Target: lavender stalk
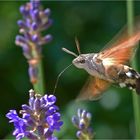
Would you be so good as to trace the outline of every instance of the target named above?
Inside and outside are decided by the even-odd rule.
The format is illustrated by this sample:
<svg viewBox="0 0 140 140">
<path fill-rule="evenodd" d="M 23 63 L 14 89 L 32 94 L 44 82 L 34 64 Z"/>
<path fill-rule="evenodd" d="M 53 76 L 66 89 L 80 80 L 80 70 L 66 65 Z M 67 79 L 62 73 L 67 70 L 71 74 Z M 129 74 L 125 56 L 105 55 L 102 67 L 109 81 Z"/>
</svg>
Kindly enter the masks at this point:
<svg viewBox="0 0 140 140">
<path fill-rule="evenodd" d="M 134 92 L 132 96 L 133 100 L 133 104 L 134 114 L 135 130 L 135 139 L 140 139 L 140 97 L 136 94 Z M 127 18 L 129 29 L 128 28 L 128 33 L 131 34 L 133 33 L 133 29 L 134 13 L 134 1 L 132 0 L 127 0 Z M 137 61 L 135 57 L 132 63 L 133 67 L 136 69 L 138 69 L 137 62 Z"/>
<path fill-rule="evenodd" d="M 44 10 L 41 6 L 40 0 L 30 0 L 31 1 L 25 4 L 20 7 L 20 12 L 23 16 L 23 19 L 17 22 L 20 28 L 19 33 L 23 35 L 18 35 L 17 34 L 15 43 L 21 47 L 23 51 L 23 53 L 29 65 L 28 73 L 29 73 L 30 80 L 36 92 L 43 93 L 44 93 L 44 81 L 43 77 L 42 58 L 42 45 L 44 45 L 48 43 L 52 40 L 52 36 L 49 34 L 42 36 L 42 31 L 47 30 L 52 24 L 52 20 L 49 18 L 50 14 L 50 9 L 48 9 L 48 8 Z"/>
</svg>

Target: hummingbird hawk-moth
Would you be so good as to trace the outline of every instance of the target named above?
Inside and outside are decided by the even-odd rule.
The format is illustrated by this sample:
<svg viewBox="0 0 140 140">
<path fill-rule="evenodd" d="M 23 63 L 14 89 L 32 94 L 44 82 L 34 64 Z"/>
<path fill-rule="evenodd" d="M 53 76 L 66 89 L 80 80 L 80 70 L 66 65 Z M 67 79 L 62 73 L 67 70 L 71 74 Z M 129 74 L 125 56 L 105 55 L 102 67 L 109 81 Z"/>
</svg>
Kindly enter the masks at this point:
<svg viewBox="0 0 140 140">
<path fill-rule="evenodd" d="M 124 28 L 114 40 L 113 42 L 107 45 L 107 47 L 104 47 L 104 49 L 98 53 L 95 53 L 81 54 L 78 41 L 76 38 L 76 44 L 79 55 L 76 54 L 70 51 L 65 48 L 63 48 L 64 51 L 75 56 L 76 58 L 72 61 L 73 65 L 80 69 L 84 69 L 90 76 L 89 78 L 82 89 L 79 98 L 82 99 L 89 99 L 94 100 L 99 99 L 105 90 L 112 84 L 116 84 L 121 87 L 127 87 L 132 90 L 136 90 L 137 94 L 140 95 L 140 74 L 128 65 L 132 57 L 136 50 L 136 45 L 140 39 L 140 20 L 134 23 L 134 27 L 131 36 L 128 32 L 128 30 L 127 26 Z"/>
</svg>

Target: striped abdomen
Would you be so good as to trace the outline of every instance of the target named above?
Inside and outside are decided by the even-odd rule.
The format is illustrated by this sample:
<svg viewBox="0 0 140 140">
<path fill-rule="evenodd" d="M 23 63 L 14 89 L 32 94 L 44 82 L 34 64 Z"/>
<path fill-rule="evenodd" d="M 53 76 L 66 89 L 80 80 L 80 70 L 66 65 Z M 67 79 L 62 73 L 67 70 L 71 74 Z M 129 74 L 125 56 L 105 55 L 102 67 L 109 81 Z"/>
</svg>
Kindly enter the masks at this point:
<svg viewBox="0 0 140 140">
<path fill-rule="evenodd" d="M 108 67 L 107 72 L 109 79 L 112 78 L 110 79 L 114 82 L 112 83 L 116 83 L 121 87 L 127 87 L 132 90 L 135 89 L 138 95 L 139 94 L 140 96 L 140 74 L 130 67 L 129 67 L 125 65 L 120 65 L 116 66 L 115 65 Z"/>
</svg>

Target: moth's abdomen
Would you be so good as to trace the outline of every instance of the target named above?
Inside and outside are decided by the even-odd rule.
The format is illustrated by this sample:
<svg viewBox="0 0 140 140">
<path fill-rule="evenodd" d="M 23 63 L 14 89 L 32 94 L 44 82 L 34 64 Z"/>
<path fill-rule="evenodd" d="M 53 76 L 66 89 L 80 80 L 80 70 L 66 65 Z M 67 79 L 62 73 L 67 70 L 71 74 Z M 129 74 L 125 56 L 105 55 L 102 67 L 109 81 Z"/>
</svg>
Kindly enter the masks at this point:
<svg viewBox="0 0 140 140">
<path fill-rule="evenodd" d="M 138 95 L 139 94 L 140 96 L 140 74 L 133 69 L 127 66 L 123 65 L 123 69 L 121 69 L 118 73 L 118 83 L 120 87 L 127 87 L 131 90 L 134 90 L 135 89 Z"/>
</svg>

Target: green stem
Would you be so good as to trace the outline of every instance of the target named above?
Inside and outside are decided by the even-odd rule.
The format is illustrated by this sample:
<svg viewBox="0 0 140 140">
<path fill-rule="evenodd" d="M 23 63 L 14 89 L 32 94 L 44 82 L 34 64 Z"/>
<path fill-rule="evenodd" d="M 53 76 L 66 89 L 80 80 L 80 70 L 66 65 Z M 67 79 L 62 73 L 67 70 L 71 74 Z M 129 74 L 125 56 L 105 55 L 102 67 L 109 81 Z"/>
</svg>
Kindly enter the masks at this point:
<svg viewBox="0 0 140 140">
<path fill-rule="evenodd" d="M 38 71 L 37 82 L 38 83 L 33 84 L 33 85 L 35 92 L 36 92 L 43 95 L 45 92 L 44 80 L 43 67 L 42 63 L 43 63 L 41 59 L 40 60 L 40 61 L 37 66 Z"/>
<path fill-rule="evenodd" d="M 133 102 L 134 114 L 134 118 L 135 124 L 136 134 L 135 138 L 138 139 L 140 139 L 140 98 L 135 92 L 132 94 L 133 98 Z M 133 5 L 133 0 L 127 0 L 127 13 L 128 27 L 129 27 L 128 31 L 131 35 L 133 31 L 134 12 Z M 133 68 L 136 69 L 137 69 L 136 59 L 134 59 L 132 63 Z"/>
</svg>

